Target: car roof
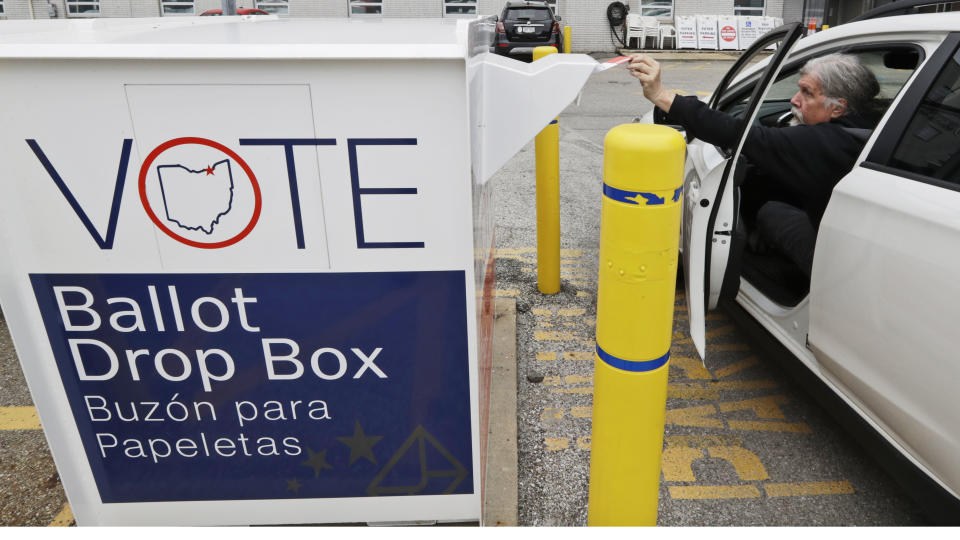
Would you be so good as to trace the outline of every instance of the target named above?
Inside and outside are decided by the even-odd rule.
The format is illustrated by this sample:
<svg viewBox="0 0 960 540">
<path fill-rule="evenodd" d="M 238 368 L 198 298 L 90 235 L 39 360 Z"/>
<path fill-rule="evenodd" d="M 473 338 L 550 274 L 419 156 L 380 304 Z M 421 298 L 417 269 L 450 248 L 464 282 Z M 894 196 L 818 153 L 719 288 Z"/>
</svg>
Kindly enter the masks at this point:
<svg viewBox="0 0 960 540">
<path fill-rule="evenodd" d="M 550 7 L 545 1 L 508 1 L 505 6 L 505 8 L 516 7 Z"/>
</svg>

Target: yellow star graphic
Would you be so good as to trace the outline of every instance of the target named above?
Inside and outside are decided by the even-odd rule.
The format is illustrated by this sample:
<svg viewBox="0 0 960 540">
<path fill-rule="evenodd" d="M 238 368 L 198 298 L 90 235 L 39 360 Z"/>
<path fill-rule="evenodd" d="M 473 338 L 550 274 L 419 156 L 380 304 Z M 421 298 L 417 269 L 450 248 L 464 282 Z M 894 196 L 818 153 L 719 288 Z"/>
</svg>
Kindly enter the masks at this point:
<svg viewBox="0 0 960 540">
<path fill-rule="evenodd" d="M 382 436 L 366 436 L 358 420 L 355 422 L 355 429 L 352 437 L 337 437 L 338 440 L 350 448 L 350 456 L 349 465 L 351 465 L 358 459 L 362 457 L 376 465 L 377 462 L 372 450 L 373 446 L 383 438 Z"/>
<path fill-rule="evenodd" d="M 334 468 L 326 461 L 326 457 L 327 450 L 322 450 L 321 452 L 317 453 L 308 448 L 307 449 L 309 458 L 300 464 L 300 465 L 312 468 L 315 473 L 315 478 L 318 478 L 321 470 L 326 469 L 330 469 Z"/>
</svg>

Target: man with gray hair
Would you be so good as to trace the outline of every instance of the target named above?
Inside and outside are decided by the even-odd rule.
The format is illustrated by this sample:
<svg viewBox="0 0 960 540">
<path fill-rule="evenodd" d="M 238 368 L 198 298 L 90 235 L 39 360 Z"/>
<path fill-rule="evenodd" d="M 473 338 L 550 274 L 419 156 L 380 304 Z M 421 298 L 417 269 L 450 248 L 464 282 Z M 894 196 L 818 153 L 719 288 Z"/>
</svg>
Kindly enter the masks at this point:
<svg viewBox="0 0 960 540">
<path fill-rule="evenodd" d="M 791 100 L 793 118 L 789 127 L 777 128 L 757 125 L 750 128 L 742 152 L 768 185 L 764 189 L 763 203 L 756 212 L 756 232 L 763 244 L 781 253 L 810 277 L 817 229 L 834 187 L 852 168 L 866 141 L 866 133 L 876 125 L 872 103 L 879 90 L 877 79 L 854 55 L 832 54 L 810 60 L 801 68 L 797 92 Z M 660 65 L 648 55 L 636 54 L 626 68 L 642 83 L 644 96 L 667 114 L 670 122 L 681 125 L 695 138 L 726 148 L 735 148 L 745 120 L 711 109 L 694 96 L 679 96 L 662 88 Z"/>
</svg>

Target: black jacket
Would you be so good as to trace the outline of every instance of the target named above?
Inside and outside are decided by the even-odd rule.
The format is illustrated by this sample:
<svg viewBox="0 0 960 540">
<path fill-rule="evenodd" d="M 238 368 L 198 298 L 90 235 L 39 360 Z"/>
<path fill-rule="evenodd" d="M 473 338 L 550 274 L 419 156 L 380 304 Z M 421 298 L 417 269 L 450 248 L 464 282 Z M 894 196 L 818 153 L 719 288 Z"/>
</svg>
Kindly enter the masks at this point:
<svg viewBox="0 0 960 540">
<path fill-rule="evenodd" d="M 859 116 L 846 115 L 826 123 L 777 128 L 756 125 L 751 128 L 744 145 L 743 153 L 760 172 L 791 192 L 800 194 L 803 208 L 809 215 L 814 226 L 818 227 L 834 187 L 853 167 L 865 143 L 863 136 L 845 128 L 872 128 L 871 123 Z M 718 146 L 734 150 L 739 141 L 736 137 L 744 121 L 723 112 L 713 110 L 694 96 L 676 96 L 669 112 L 670 121 L 682 125 L 692 137 Z"/>
</svg>

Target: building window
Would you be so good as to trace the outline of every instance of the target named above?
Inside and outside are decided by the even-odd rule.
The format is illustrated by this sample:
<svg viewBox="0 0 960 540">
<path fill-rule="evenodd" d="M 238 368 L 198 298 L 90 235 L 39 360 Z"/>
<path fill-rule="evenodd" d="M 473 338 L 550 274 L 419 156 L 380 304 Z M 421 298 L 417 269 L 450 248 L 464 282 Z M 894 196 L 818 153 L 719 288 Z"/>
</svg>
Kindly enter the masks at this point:
<svg viewBox="0 0 960 540">
<path fill-rule="evenodd" d="M 383 13 L 383 0 L 348 0 L 349 4 L 349 16 L 381 16 Z"/>
<path fill-rule="evenodd" d="M 559 15 L 559 7 L 558 0 L 545 0 L 547 5 L 552 9 L 555 15 Z"/>
<path fill-rule="evenodd" d="M 472 16 L 477 14 L 477 0 L 443 0 L 444 9 L 443 16 Z"/>
<path fill-rule="evenodd" d="M 640 16 L 652 16 L 664 19 L 673 18 L 673 0 L 641 0 L 640 7 Z"/>
<path fill-rule="evenodd" d="M 734 15 L 757 16 L 765 16 L 765 0 L 734 0 Z"/>
<path fill-rule="evenodd" d="M 161 11 L 163 16 L 172 15 L 190 15 L 195 14 L 195 9 L 193 0 L 161 0 Z"/>
<path fill-rule="evenodd" d="M 67 10 L 67 16 L 100 16 L 100 4 L 99 0 L 66 0 Z"/>
<path fill-rule="evenodd" d="M 270 14 L 285 15 L 289 14 L 289 0 L 257 0 L 255 3 L 256 8 L 265 11 Z"/>
</svg>

